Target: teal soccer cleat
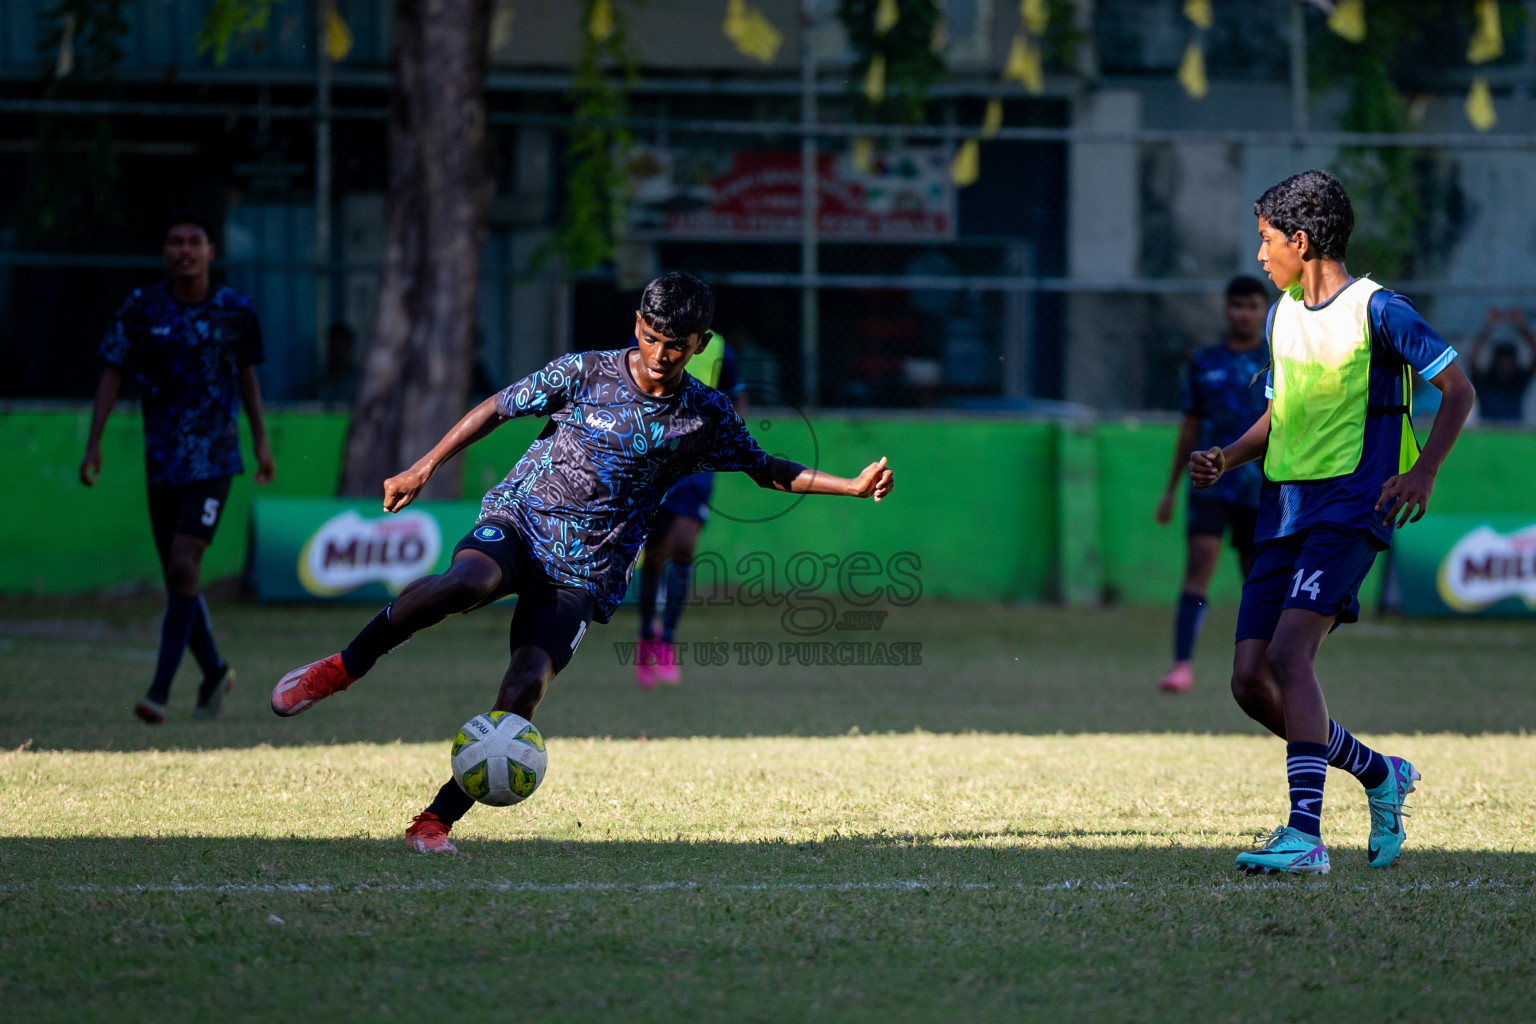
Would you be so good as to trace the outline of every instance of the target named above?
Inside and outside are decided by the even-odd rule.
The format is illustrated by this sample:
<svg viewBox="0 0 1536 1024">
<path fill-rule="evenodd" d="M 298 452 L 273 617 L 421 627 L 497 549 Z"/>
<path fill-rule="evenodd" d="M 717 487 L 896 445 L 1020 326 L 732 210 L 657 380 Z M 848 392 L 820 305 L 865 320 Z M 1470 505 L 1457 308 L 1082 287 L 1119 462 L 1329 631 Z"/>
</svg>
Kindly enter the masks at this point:
<svg viewBox="0 0 1536 1024">
<path fill-rule="evenodd" d="M 1401 758 L 1388 756 L 1386 760 L 1389 769 L 1387 778 L 1378 786 L 1367 791 L 1372 825 L 1368 848 L 1369 865 L 1373 868 L 1388 868 L 1398 859 L 1405 836 L 1403 818 L 1407 816 L 1404 803 L 1407 794 L 1415 791 L 1414 782 L 1422 777 L 1411 763 Z"/>
<path fill-rule="evenodd" d="M 1239 854 L 1236 859 L 1237 867 L 1249 874 L 1288 873 L 1295 874 L 1327 874 L 1330 869 L 1328 854 L 1320 839 L 1286 826 L 1279 828 L 1260 840 L 1256 848 Z"/>
</svg>

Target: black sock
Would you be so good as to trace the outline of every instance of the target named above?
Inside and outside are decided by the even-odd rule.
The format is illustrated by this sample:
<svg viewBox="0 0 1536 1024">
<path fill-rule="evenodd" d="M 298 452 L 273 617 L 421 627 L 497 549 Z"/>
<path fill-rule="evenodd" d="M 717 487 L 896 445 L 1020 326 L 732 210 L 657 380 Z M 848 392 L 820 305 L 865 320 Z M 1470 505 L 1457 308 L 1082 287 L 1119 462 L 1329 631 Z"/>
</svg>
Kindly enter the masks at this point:
<svg viewBox="0 0 1536 1024">
<path fill-rule="evenodd" d="M 1200 595 L 1185 592 L 1180 595 L 1176 620 L 1174 655 L 1176 661 L 1191 661 L 1196 640 L 1201 630 L 1205 615 L 1206 599 Z"/>
<path fill-rule="evenodd" d="M 660 573 L 652 573 L 648 563 L 647 567 L 642 568 L 639 593 L 640 638 L 647 640 L 654 639 L 656 608 L 660 577 Z"/>
<path fill-rule="evenodd" d="M 186 648 L 194 617 L 197 613 L 198 601 L 196 597 L 168 594 L 166 608 L 162 625 L 162 633 L 156 669 L 147 698 L 159 704 L 166 703 L 172 683 Z"/>
<path fill-rule="evenodd" d="M 188 646 L 198 663 L 203 673 L 205 682 L 216 681 L 222 677 L 227 667 L 219 653 L 211 629 L 211 622 L 204 597 L 200 592 L 196 597 L 198 608 L 193 618 L 188 640 Z"/>
<path fill-rule="evenodd" d="M 673 561 L 667 565 L 664 600 L 662 640 L 669 643 L 673 642 L 677 628 L 687 604 L 692 576 L 692 563 L 684 564 Z"/>
<path fill-rule="evenodd" d="M 354 679 L 360 678 L 374 666 L 378 658 L 406 642 L 412 634 L 396 628 L 389 620 L 390 606 L 386 606 L 361 630 L 341 655 L 346 672 Z"/>
<path fill-rule="evenodd" d="M 474 799 L 466 794 L 456 781 L 451 778 L 443 785 L 434 799 L 425 810 L 433 814 L 445 825 L 450 827 L 460 819 L 474 804 Z"/>
</svg>

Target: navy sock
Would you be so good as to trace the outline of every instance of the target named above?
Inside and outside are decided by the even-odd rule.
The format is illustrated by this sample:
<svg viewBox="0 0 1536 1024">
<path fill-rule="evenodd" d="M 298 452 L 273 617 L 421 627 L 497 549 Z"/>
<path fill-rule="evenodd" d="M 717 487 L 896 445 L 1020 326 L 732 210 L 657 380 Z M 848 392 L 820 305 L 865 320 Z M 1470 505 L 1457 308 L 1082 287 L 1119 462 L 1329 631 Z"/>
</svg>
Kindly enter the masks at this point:
<svg viewBox="0 0 1536 1024">
<path fill-rule="evenodd" d="M 406 642 L 412 634 L 396 628 L 389 620 L 390 606 L 386 606 L 365 626 L 342 653 L 343 666 L 353 679 L 359 679 L 374 666 L 378 658 Z"/>
<path fill-rule="evenodd" d="M 196 597 L 168 593 L 156 670 L 147 698 L 162 705 L 167 701 L 172 682 L 182 659 L 199 605 Z"/>
<path fill-rule="evenodd" d="M 1386 780 L 1388 773 L 1388 766 L 1385 758 L 1379 753 L 1364 745 L 1335 721 L 1330 720 L 1327 759 L 1330 766 L 1350 772 L 1368 789 L 1374 788 Z"/>
<path fill-rule="evenodd" d="M 655 618 L 660 574 L 648 571 L 642 567 L 639 594 L 640 637 L 647 640 L 655 639 Z"/>
<path fill-rule="evenodd" d="M 206 680 L 220 678 L 226 666 L 217 649 L 211 629 L 211 622 L 204 596 L 200 593 L 196 597 L 198 608 L 194 617 L 188 639 L 188 645 L 199 665 Z"/>
<path fill-rule="evenodd" d="M 1206 607 L 1206 599 L 1202 596 L 1186 592 L 1180 595 L 1176 620 L 1174 655 L 1175 661 L 1187 661 L 1191 659 L 1195 644 L 1204 622 Z"/>
<path fill-rule="evenodd" d="M 1290 827 L 1312 836 L 1321 836 L 1320 821 L 1327 764 L 1327 746 L 1322 743 L 1287 743 L 1287 770 L 1291 803 L 1288 823 Z"/>
<path fill-rule="evenodd" d="M 692 574 L 692 564 L 680 564 L 673 560 L 667 565 L 662 626 L 662 639 L 668 643 L 672 642 L 689 598 Z"/>
<path fill-rule="evenodd" d="M 426 807 L 426 812 L 432 813 L 444 824 L 450 827 L 474 806 L 474 799 L 467 795 L 454 779 L 450 778 L 441 788 L 431 803 Z"/>
</svg>

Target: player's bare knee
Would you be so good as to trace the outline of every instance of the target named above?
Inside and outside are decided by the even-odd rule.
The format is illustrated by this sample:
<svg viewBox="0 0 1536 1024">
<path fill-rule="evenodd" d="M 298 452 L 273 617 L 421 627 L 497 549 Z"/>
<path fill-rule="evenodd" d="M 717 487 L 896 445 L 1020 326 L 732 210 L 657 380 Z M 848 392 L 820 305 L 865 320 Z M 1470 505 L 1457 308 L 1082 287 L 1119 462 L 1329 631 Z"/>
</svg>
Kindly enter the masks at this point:
<svg viewBox="0 0 1536 1024">
<path fill-rule="evenodd" d="M 1266 655 L 1266 661 L 1277 683 L 1283 688 L 1291 682 L 1310 675 L 1312 653 L 1299 645 L 1282 642 L 1271 643 Z"/>
<path fill-rule="evenodd" d="M 166 566 L 165 577 L 168 590 L 178 595 L 189 596 L 196 594 L 199 588 L 200 578 L 200 560 L 195 558 L 173 555 Z"/>
</svg>

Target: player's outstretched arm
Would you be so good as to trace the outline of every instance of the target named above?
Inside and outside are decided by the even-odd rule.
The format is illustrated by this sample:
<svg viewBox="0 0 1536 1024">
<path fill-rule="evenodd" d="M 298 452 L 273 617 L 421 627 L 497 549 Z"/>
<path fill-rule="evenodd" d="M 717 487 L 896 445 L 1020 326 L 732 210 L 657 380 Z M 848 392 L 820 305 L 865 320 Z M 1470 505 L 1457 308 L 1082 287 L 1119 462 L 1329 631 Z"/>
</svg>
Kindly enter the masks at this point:
<svg viewBox="0 0 1536 1024">
<path fill-rule="evenodd" d="M 1442 400 L 1428 438 L 1415 465 L 1407 472 L 1390 478 L 1384 484 L 1375 510 L 1386 509 L 1383 522 L 1399 528 L 1423 518 L 1438 472 L 1457 440 L 1475 400 L 1474 388 L 1462 370 L 1453 363 L 1429 381 L 1442 393 Z"/>
<path fill-rule="evenodd" d="M 442 464 L 464 449 L 488 435 L 510 418 L 497 411 L 497 396 L 493 395 L 480 403 L 467 414 L 424 456 L 409 469 L 384 481 L 384 511 L 397 512 L 411 503 Z"/>
<path fill-rule="evenodd" d="M 761 469 L 747 473 L 760 487 L 799 494 L 829 494 L 872 499 L 879 502 L 893 490 L 893 472 L 887 466 L 887 459 L 883 457 L 876 462 L 870 463 L 857 478 L 844 478 L 821 472 L 788 460 L 774 459 Z"/>
<path fill-rule="evenodd" d="M 101 468 L 100 440 L 107 420 L 115 404 L 121 386 L 121 371 L 111 366 L 104 369 L 95 398 L 90 429 L 85 454 L 79 469 L 79 479 L 86 487 L 94 487 Z"/>
<path fill-rule="evenodd" d="M 1228 470 L 1263 457 L 1267 448 L 1269 433 L 1271 404 L 1262 416 L 1238 440 L 1227 446 L 1192 452 L 1189 458 L 1189 469 L 1193 486 L 1199 490 L 1210 487 Z"/>
<path fill-rule="evenodd" d="M 259 385 L 253 365 L 246 365 L 239 370 L 239 387 L 244 408 L 252 431 L 253 446 L 258 463 L 255 479 L 258 484 L 269 484 L 275 477 L 275 465 L 266 432 Z"/>
</svg>

